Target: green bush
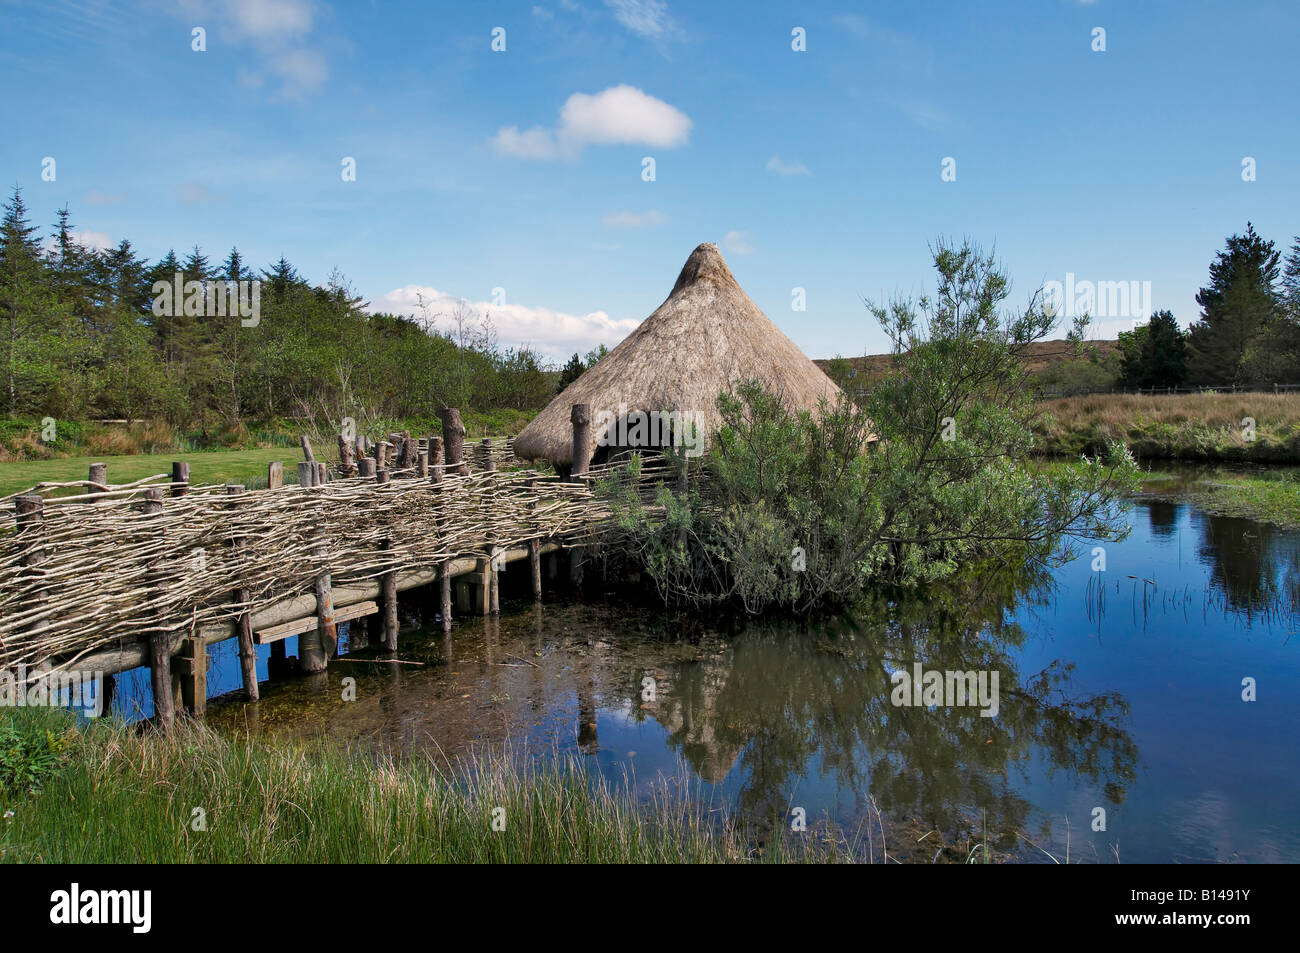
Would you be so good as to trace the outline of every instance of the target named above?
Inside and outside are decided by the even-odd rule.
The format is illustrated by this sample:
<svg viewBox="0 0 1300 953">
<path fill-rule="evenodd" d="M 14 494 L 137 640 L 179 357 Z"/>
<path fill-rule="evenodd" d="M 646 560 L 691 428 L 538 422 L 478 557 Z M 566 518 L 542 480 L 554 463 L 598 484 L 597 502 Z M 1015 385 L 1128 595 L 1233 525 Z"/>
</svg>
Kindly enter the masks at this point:
<svg viewBox="0 0 1300 953">
<path fill-rule="evenodd" d="M 0 716 L 0 795 L 24 794 L 41 788 L 57 775 L 66 763 L 66 754 L 72 743 L 69 725 L 56 713 L 32 710 L 15 710 Z"/>
</svg>

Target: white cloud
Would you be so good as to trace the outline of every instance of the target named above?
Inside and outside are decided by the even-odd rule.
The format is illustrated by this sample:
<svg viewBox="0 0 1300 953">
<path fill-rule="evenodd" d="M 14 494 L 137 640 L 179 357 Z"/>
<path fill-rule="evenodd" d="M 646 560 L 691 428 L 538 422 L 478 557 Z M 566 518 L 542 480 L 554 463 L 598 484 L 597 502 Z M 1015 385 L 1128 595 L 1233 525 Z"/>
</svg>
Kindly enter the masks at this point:
<svg viewBox="0 0 1300 953">
<path fill-rule="evenodd" d="M 116 244 L 108 234 L 87 230 L 79 230 L 70 233 L 72 238 L 77 244 L 100 251 L 105 251 L 114 247 Z"/>
<path fill-rule="evenodd" d="M 811 174 L 809 169 L 801 161 L 787 162 L 774 155 L 765 165 L 766 170 L 783 176 L 805 176 Z"/>
<path fill-rule="evenodd" d="M 493 141 L 501 153 L 520 158 L 554 158 L 558 153 L 558 147 L 554 135 L 547 130 L 537 127 L 522 132 L 515 126 L 501 127 Z"/>
<path fill-rule="evenodd" d="M 636 213 L 624 211 L 607 215 L 602 218 L 602 223 L 607 226 L 618 227 L 638 228 L 663 224 L 667 221 L 667 217 L 657 210 L 650 210 L 643 213 Z"/>
<path fill-rule="evenodd" d="M 724 245 L 729 252 L 738 255 L 750 255 L 755 249 L 753 237 L 749 232 L 733 230 L 726 233 L 724 237 Z"/>
<path fill-rule="evenodd" d="M 225 201 L 225 197 L 217 194 L 205 184 L 192 180 L 186 180 L 178 190 L 178 199 L 185 204 L 207 204 Z"/>
<path fill-rule="evenodd" d="M 68 233 L 70 238 L 73 243 L 82 247 L 102 252 L 113 248 L 116 244 L 108 234 L 87 230 L 74 230 Z M 50 235 L 45 238 L 43 246 L 47 252 L 54 252 L 59 248 L 57 235 Z"/>
<path fill-rule="evenodd" d="M 944 109 L 936 104 L 927 100 L 907 97 L 896 97 L 883 100 L 889 105 L 899 110 L 912 122 L 928 130 L 936 132 L 946 132 L 951 130 L 956 123 L 954 117 Z"/>
<path fill-rule="evenodd" d="M 678 26 L 669 13 L 667 4 L 658 0 L 605 0 L 606 5 L 611 9 L 616 20 L 625 27 L 638 35 L 651 39 L 663 39 L 678 32 Z"/>
<path fill-rule="evenodd" d="M 693 123 L 684 113 L 665 102 L 629 85 L 619 85 L 595 94 L 575 93 L 568 98 L 561 110 L 559 125 L 555 130 L 537 127 L 521 132 L 517 126 L 502 127 L 494 140 L 497 149 L 504 154 L 525 158 L 575 157 L 587 145 L 624 145 L 637 144 L 660 148 L 672 148 L 685 144 Z"/>
<path fill-rule="evenodd" d="M 126 201 L 126 193 L 106 193 L 96 189 L 93 189 L 85 195 L 83 201 L 88 205 L 97 206 L 119 204 Z"/>
<path fill-rule="evenodd" d="M 236 72 L 237 81 L 246 88 L 255 89 L 262 87 L 266 74 L 282 80 L 278 93 L 289 98 L 298 98 L 322 85 L 327 78 L 328 71 L 324 55 L 306 45 L 315 27 L 317 8 L 315 0 L 181 0 L 175 12 L 176 16 L 192 25 L 201 25 L 222 38 L 229 47 L 252 46 L 256 51 L 257 69 L 242 65 Z"/>
<path fill-rule="evenodd" d="M 311 31 L 313 16 L 312 4 L 306 0 L 225 0 L 224 6 L 236 32 L 243 36 L 259 42 L 279 42 L 304 35 Z"/>
<path fill-rule="evenodd" d="M 501 347 L 528 346 L 555 360 L 567 359 L 574 352 L 585 353 L 601 344 L 612 347 L 638 325 L 639 321 L 630 319 L 616 320 L 603 311 L 574 315 L 545 308 L 512 304 L 496 307 L 485 301 L 469 302 L 432 287 L 412 284 L 391 291 L 370 303 L 370 311 L 423 317 L 420 305 L 421 298 L 429 316 L 434 317 L 434 328 L 445 333 L 453 326 L 450 317 L 460 305 L 491 318 Z"/>
<path fill-rule="evenodd" d="M 323 56 L 315 51 L 298 49 L 286 51 L 275 55 L 272 59 L 270 67 L 285 80 L 284 92 L 288 95 L 298 95 L 316 88 L 323 84 L 327 77 L 327 70 Z"/>
</svg>

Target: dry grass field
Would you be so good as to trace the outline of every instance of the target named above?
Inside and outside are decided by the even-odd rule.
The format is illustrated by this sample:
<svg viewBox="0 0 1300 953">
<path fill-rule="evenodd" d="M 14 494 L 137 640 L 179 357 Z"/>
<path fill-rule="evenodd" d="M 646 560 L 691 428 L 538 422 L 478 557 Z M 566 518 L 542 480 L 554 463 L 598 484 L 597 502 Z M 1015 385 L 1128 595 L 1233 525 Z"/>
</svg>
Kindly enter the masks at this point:
<svg viewBox="0 0 1300 953">
<path fill-rule="evenodd" d="M 1260 392 L 1231 394 L 1219 393 L 1150 396 L 1144 395 L 1102 394 L 1047 400 L 1040 405 L 1044 415 L 1037 430 L 1041 452 L 1056 454 L 1096 453 L 1112 441 L 1123 441 L 1138 458 L 1300 463 L 1300 393 L 1280 394 Z"/>
</svg>

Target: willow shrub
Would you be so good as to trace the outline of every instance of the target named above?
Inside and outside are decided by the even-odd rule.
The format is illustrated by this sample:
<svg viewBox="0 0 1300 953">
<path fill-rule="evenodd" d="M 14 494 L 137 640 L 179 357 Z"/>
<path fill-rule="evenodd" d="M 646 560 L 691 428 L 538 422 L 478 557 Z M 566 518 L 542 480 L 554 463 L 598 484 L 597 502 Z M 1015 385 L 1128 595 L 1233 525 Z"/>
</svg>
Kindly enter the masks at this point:
<svg viewBox="0 0 1300 953">
<path fill-rule="evenodd" d="M 669 603 L 700 604 L 736 602 L 752 613 L 774 609 L 800 611 L 849 600 L 875 581 L 913 586 L 951 576 L 986 558 L 1046 563 L 1069 555 L 1080 540 L 1110 541 L 1126 534 L 1122 499 L 1137 486 L 1137 469 L 1126 449 L 1114 444 L 1103 458 L 1084 458 L 1082 466 L 1035 473 L 1028 465 L 1036 413 L 1021 354 L 1053 329 L 1054 319 L 1036 294 L 1022 313 L 1002 314 L 1010 285 L 994 259 L 968 243 L 958 248 L 941 242 L 932 252 L 939 279 L 935 297 L 868 307 L 894 343 L 893 371 L 859 402 L 843 394 L 815 414 L 797 413 L 757 381 L 741 381 L 717 402 L 723 423 L 689 481 L 667 480 L 648 495 L 635 491 L 637 460 L 600 484 L 614 509 L 621 545 L 651 577 Z"/>
</svg>

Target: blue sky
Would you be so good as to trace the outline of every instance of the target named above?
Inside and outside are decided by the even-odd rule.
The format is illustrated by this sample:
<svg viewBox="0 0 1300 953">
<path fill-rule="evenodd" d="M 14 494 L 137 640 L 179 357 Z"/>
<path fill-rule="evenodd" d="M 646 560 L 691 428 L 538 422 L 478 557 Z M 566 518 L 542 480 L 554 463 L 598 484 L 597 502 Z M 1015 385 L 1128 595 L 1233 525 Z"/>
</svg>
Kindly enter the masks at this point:
<svg viewBox="0 0 1300 953">
<path fill-rule="evenodd" d="M 129 238 L 149 259 L 198 244 L 217 260 L 233 245 L 259 266 L 284 255 L 315 282 L 337 267 L 374 307 L 411 311 L 418 291 L 444 313 L 455 298 L 490 308 L 502 344 L 528 343 L 554 356 L 617 340 L 661 302 L 694 245 L 716 240 L 748 294 L 812 357 L 881 351 L 886 343 L 861 302 L 934 287 L 927 245 L 939 236 L 969 237 L 996 248 L 1015 280 L 1014 302 L 1049 280 L 1150 281 L 1152 307 L 1172 309 L 1184 325 L 1197 317 L 1194 296 L 1215 251 L 1248 221 L 1283 246 L 1300 232 L 1300 124 L 1295 120 L 1300 5 L 1293 2 L 1097 2 L 695 3 L 649 0 L 544 0 L 538 3 L 191 0 L 175 2 L 0 1 L 0 168 L 44 227 L 65 202 L 89 244 Z M 1100 324 L 1101 337 L 1133 323 L 1123 314 Z M 807 311 L 792 310 L 792 288 L 806 288 Z M 956 181 L 940 180 L 944 157 L 955 159 Z M 342 181 L 343 158 L 355 158 L 356 181 Z M 206 51 L 192 50 L 192 28 L 205 29 Z M 1255 159 L 1256 181 L 1242 181 L 1244 158 Z M 44 158 L 56 159 L 54 182 L 41 179 Z M 644 157 L 655 158 L 655 181 L 642 179 Z M 794 28 L 805 30 L 806 51 L 792 50 Z M 494 28 L 505 29 L 505 51 L 492 50 Z M 1105 29 L 1105 52 L 1093 50 L 1095 27 Z"/>
</svg>

